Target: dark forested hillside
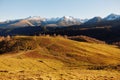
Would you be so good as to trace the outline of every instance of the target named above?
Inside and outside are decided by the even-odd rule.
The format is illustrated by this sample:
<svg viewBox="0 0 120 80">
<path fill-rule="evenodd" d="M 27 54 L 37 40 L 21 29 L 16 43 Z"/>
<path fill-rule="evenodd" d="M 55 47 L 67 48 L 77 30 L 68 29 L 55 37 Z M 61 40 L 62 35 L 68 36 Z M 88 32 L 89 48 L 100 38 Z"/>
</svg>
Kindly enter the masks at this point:
<svg viewBox="0 0 120 80">
<path fill-rule="evenodd" d="M 44 27 L 39 26 L 33 27 L 28 27 L 14 28 L 0 29 L 0 34 L 1 36 L 14 35 L 37 35 L 44 34 L 55 35 L 53 34 L 59 35 L 63 35 L 72 36 L 83 35 L 95 38 L 100 40 L 105 41 L 108 43 L 112 43 L 119 42 L 120 40 L 120 20 L 115 20 L 113 21 L 103 21 L 95 23 L 89 24 L 83 24 L 78 26 L 78 25 L 66 27 L 50 27 L 42 26 Z"/>
</svg>

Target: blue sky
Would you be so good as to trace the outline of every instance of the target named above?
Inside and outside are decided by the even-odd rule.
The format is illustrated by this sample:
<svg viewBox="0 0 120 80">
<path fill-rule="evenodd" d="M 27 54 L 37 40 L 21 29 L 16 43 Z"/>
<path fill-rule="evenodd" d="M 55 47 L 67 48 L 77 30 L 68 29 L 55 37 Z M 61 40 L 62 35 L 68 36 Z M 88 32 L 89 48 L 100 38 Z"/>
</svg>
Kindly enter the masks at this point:
<svg viewBox="0 0 120 80">
<path fill-rule="evenodd" d="M 49 17 L 47 18 L 54 17 L 71 16 L 81 18 L 91 18 L 95 16 L 99 16 L 104 17 L 111 13 L 120 14 L 120 0 L 0 0 L 0 21 L 6 20 L 13 19 L 25 18 L 30 16 L 34 16 Z"/>
</svg>

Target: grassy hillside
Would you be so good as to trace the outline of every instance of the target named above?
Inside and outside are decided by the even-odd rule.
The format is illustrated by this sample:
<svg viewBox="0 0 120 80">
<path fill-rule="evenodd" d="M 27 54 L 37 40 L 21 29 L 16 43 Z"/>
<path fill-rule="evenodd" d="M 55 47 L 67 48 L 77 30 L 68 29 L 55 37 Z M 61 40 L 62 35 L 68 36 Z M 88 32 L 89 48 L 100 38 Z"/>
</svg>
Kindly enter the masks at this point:
<svg viewBox="0 0 120 80">
<path fill-rule="evenodd" d="M 115 65 L 120 63 L 120 56 L 119 58 L 120 53 L 120 49 L 119 49 L 115 46 L 104 44 L 89 43 L 85 42 L 80 42 L 74 41 L 67 39 L 64 38 L 59 36 L 58 37 L 42 36 L 16 36 L 11 39 L 12 40 L 5 41 L 1 41 L 1 43 L 0 50 L 2 54 L 7 53 L 15 53 L 20 54 L 17 52 L 22 52 L 25 54 L 21 54 L 19 57 L 23 56 L 21 57 L 26 58 L 26 57 L 37 58 L 42 58 L 46 59 L 50 58 L 62 61 L 63 62 L 72 65 L 72 64 L 77 66 L 82 65 L 91 65 L 95 64 L 102 65 L 108 65 L 113 64 Z"/>
<path fill-rule="evenodd" d="M 107 76 L 108 80 L 109 80 L 112 75 L 105 75 L 105 73 L 109 74 L 109 71 L 113 71 L 112 72 L 115 76 L 114 80 L 117 80 L 117 78 L 119 74 L 119 72 L 115 72 L 120 70 L 120 49 L 115 46 L 104 44 L 100 44 L 84 42 L 79 42 L 67 39 L 59 36 L 55 37 L 45 36 L 17 36 L 13 37 L 9 40 L 4 40 L 0 42 L 0 54 L 1 52 L 0 59 L 0 76 L 2 77 L 6 77 L 7 75 L 11 76 L 15 76 L 18 78 L 19 75 L 23 75 L 21 74 L 24 73 L 24 76 L 28 77 L 28 75 L 30 75 L 34 76 L 34 73 L 38 74 L 43 76 L 43 79 L 48 80 L 50 79 L 46 79 L 45 76 L 49 76 L 48 75 L 53 77 L 60 75 L 59 78 L 60 78 L 63 74 L 65 79 L 65 74 L 69 77 L 69 73 L 71 69 L 72 73 L 70 75 L 74 73 L 75 74 L 78 76 L 74 79 L 73 80 L 78 80 L 77 78 L 81 77 L 78 75 L 81 74 L 79 70 L 87 70 L 83 73 L 84 75 L 84 79 L 82 80 L 87 79 L 87 78 L 85 73 L 89 74 L 90 72 L 94 74 L 98 73 L 99 74 L 100 73 L 95 70 L 110 70 L 108 71 L 103 71 L 103 74 L 101 71 L 100 75 L 95 75 L 96 78 L 102 75 L 103 75 Z M 67 79 L 71 80 L 73 79 L 66 77 Z M 52 80 L 58 80 L 58 78 L 54 79 Z M 87 75 L 89 77 L 93 75 Z M 24 79 L 20 77 L 19 77 L 19 79 Z M 100 78 L 98 79 L 102 80 L 104 79 Z M 29 80 L 33 80 L 35 79 L 31 79 Z M 49 72 L 48 74 L 46 73 Z"/>
</svg>

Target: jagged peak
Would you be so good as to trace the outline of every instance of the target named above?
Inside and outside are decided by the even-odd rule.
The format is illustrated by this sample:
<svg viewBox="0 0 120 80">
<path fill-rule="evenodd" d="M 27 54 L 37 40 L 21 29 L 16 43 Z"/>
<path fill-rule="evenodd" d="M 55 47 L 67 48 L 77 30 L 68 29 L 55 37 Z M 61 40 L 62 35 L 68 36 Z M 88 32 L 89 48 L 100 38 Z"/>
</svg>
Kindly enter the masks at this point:
<svg viewBox="0 0 120 80">
<path fill-rule="evenodd" d="M 106 17 L 105 16 L 104 20 L 114 20 L 120 18 L 120 15 L 112 13 L 110 14 Z"/>
</svg>

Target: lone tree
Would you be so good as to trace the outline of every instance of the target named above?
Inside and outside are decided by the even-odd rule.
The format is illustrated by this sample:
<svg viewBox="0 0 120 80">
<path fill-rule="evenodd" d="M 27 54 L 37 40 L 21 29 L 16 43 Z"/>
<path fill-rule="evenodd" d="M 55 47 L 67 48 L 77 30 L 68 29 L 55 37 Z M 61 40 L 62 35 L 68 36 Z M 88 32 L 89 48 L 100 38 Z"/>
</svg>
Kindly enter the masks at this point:
<svg viewBox="0 0 120 80">
<path fill-rule="evenodd" d="M 11 38 L 8 34 L 6 38 L 7 41 L 11 40 Z"/>
<path fill-rule="evenodd" d="M 48 31 L 48 30 L 46 26 L 42 26 L 43 35 L 44 34 Z"/>
</svg>

